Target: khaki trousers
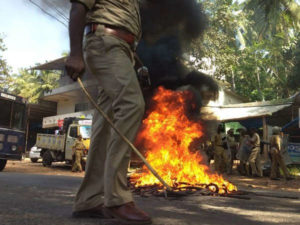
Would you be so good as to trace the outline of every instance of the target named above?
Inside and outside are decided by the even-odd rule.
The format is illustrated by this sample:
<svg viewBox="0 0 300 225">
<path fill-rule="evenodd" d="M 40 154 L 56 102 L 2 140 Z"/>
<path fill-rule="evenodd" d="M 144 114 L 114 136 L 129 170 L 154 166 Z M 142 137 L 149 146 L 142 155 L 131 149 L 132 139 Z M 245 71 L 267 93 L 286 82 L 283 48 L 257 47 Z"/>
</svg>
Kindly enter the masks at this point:
<svg viewBox="0 0 300 225">
<path fill-rule="evenodd" d="M 233 168 L 234 164 L 234 160 L 236 157 L 237 152 L 236 147 L 237 146 L 232 146 L 234 147 L 230 147 L 231 155 L 230 159 L 227 160 L 229 160 L 228 164 L 229 162 L 228 167 L 228 171 L 231 175 Z"/>
<path fill-rule="evenodd" d="M 75 150 L 75 161 L 73 166 L 72 169 L 73 172 L 80 171 L 81 173 L 82 169 L 81 160 L 83 156 L 83 151 L 81 150 Z"/>
<path fill-rule="evenodd" d="M 134 140 L 144 113 L 145 104 L 133 65 L 133 60 L 132 53 L 128 44 L 122 40 L 112 36 L 104 35 L 102 27 L 98 26 L 96 33 L 88 35 L 85 40 L 84 48 L 86 64 L 91 73 L 95 76 L 99 83 L 99 89 L 98 104 L 109 116 L 113 121 L 114 125 L 130 140 Z M 93 120 L 91 142 L 88 157 L 85 176 L 80 187 L 75 200 L 74 210 L 86 210 L 97 206 L 103 203 L 106 207 L 110 207 L 124 204 L 132 201 L 132 195 L 128 187 L 127 178 L 127 172 L 131 154 L 131 150 L 127 144 L 120 138 L 98 112 L 95 110 Z"/>
<path fill-rule="evenodd" d="M 224 148 L 220 146 L 216 146 L 215 148 L 214 157 L 214 161 L 215 171 L 220 172 L 218 173 L 223 173 L 225 169 L 227 172 L 228 168 L 228 155 L 226 153 Z"/>
<path fill-rule="evenodd" d="M 271 167 L 271 172 L 270 177 L 273 178 L 277 178 L 277 174 L 278 166 L 281 168 L 284 174 L 285 178 L 288 178 L 290 176 L 286 166 L 284 162 L 283 158 L 279 150 L 275 148 L 272 148 L 271 151 L 272 162 Z"/>
<path fill-rule="evenodd" d="M 258 147 L 254 147 L 256 148 L 253 148 L 250 155 L 248 160 L 251 167 L 252 173 L 252 175 L 257 175 L 261 177 L 263 176 L 261 165 L 260 148 Z M 249 172 L 248 173 L 249 175 Z"/>
</svg>

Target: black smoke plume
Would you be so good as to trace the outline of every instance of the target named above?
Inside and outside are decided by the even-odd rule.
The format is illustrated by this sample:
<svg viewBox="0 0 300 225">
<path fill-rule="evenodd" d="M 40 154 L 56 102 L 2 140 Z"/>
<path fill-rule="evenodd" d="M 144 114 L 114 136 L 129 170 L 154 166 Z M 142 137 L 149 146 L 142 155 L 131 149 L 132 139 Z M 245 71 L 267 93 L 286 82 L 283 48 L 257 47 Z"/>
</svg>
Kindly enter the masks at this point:
<svg viewBox="0 0 300 225">
<path fill-rule="evenodd" d="M 142 27 L 143 33 L 142 39 L 138 47 L 137 52 L 143 62 L 148 68 L 151 79 L 153 91 L 159 86 L 175 90 L 190 90 L 194 95 L 193 104 L 185 103 L 191 106 L 188 110 L 188 115 L 190 119 L 199 121 L 201 115 L 199 113 L 201 106 L 205 105 L 211 100 L 216 100 L 218 96 L 219 87 L 213 78 L 197 71 L 192 71 L 185 66 L 183 56 L 186 50 L 190 45 L 192 41 L 202 37 L 207 27 L 208 21 L 203 9 L 202 4 L 195 0 L 143 0 L 141 6 Z M 215 131 L 215 121 L 201 121 L 206 128 L 204 137 L 200 141 L 204 141 L 210 134 L 207 130 Z M 146 93 L 145 98 L 148 107 L 151 107 L 151 97 L 153 93 L 150 89 L 150 93 Z"/>
<path fill-rule="evenodd" d="M 141 5 L 141 9 L 143 36 L 137 50 L 138 54 L 144 63 L 149 69 L 152 83 L 154 88 L 160 85 L 174 89 L 186 83 L 184 80 L 188 73 L 188 70 L 183 63 L 183 49 L 187 47 L 191 42 L 193 40 L 202 36 L 205 30 L 207 22 L 206 16 L 203 10 L 202 5 L 195 0 L 162 0 L 158 1 L 152 0 L 144 0 Z"/>
<path fill-rule="evenodd" d="M 153 87 L 153 91 L 157 87 L 161 85 L 167 88 L 176 89 L 181 86 L 191 84 L 197 90 L 204 86 L 214 93 L 215 98 L 219 89 L 212 78 L 196 71 L 191 71 L 184 65 L 183 60 L 184 49 L 188 47 L 193 40 L 201 37 L 205 31 L 208 21 L 203 9 L 202 4 L 195 0 L 141 0 L 141 11 L 143 35 L 137 50 L 140 57 L 149 70 Z M 65 23 L 68 23 L 70 4 L 70 0 L 29 0 L 39 6 L 44 10 Z M 26 0 L 27 4 L 30 1 Z"/>
</svg>

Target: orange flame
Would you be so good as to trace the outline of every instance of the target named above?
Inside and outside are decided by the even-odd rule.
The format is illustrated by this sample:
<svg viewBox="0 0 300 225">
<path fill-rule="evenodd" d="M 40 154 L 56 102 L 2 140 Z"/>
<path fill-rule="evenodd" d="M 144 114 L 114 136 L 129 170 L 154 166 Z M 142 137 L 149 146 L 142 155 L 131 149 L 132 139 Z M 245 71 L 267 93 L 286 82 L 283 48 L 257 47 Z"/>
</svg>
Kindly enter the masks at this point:
<svg viewBox="0 0 300 225">
<path fill-rule="evenodd" d="M 159 87 L 153 99 L 154 103 L 154 108 L 143 122 L 143 127 L 137 138 L 137 142 L 142 143 L 143 148 L 147 150 L 146 157 L 149 162 L 157 171 L 160 176 L 171 186 L 181 183 L 189 183 L 189 185 L 209 184 L 213 183 L 219 187 L 219 193 L 223 193 L 226 188 L 229 192 L 237 189 L 236 187 L 227 181 L 225 181 L 221 175 L 211 172 L 208 166 L 203 163 L 203 157 L 198 153 L 190 153 L 189 147 L 194 138 L 199 138 L 203 135 L 201 123 L 190 121 L 185 114 L 185 106 L 187 101 L 191 101 L 192 97 L 191 93 L 186 91 L 182 92 L 176 92 Z M 145 172 L 140 175 L 135 174 L 134 177 L 137 177 L 137 181 L 136 186 L 152 185 L 160 183 L 144 165 L 144 167 Z"/>
</svg>

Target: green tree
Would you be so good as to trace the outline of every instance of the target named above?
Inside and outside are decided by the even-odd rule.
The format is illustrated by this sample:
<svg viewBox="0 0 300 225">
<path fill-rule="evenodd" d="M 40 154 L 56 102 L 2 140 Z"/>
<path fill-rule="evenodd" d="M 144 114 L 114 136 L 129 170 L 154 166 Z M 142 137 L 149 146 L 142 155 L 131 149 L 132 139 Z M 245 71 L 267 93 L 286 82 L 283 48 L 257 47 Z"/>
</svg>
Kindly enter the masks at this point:
<svg viewBox="0 0 300 225">
<path fill-rule="evenodd" d="M 58 81 L 60 77 L 61 72 L 57 71 L 29 71 L 24 69 L 20 69 L 19 74 L 11 74 L 11 70 L 6 61 L 3 57 L 1 53 L 5 51 L 6 49 L 2 39 L 4 38 L 0 37 L 0 89 L 4 89 L 13 94 L 19 95 L 28 99 L 29 102 L 36 103 L 41 96 L 46 92 L 48 92 L 53 89 L 58 87 Z"/>
<path fill-rule="evenodd" d="M 6 49 L 6 48 L 3 42 L 3 36 L 2 38 L 0 34 L 0 89 L 7 89 L 8 87 L 8 83 L 10 79 L 9 72 L 10 74 L 10 68 L 7 64 L 6 60 L 4 59 L 2 54 Z"/>
<path fill-rule="evenodd" d="M 253 11 L 252 18 L 254 22 L 255 28 L 257 31 L 260 39 L 265 38 L 272 38 L 276 34 L 281 32 L 282 33 L 287 31 L 291 28 L 299 28 L 300 24 L 300 7 L 296 0 L 246 0 L 244 4 L 245 4 L 245 10 L 249 11 Z"/>
<path fill-rule="evenodd" d="M 218 79 L 225 79 L 226 75 L 232 74 L 233 66 L 237 61 L 238 53 L 240 47 L 243 43 L 243 39 L 238 39 L 239 29 L 247 22 L 243 12 L 238 12 L 237 4 L 233 4 L 233 1 L 229 0 L 204 0 L 203 3 L 209 18 L 209 27 L 206 32 L 203 39 L 196 40 L 193 44 L 190 53 L 198 59 L 202 59 L 203 57 L 211 59 L 209 64 L 201 60 L 197 67 L 204 69 L 215 69 L 214 76 Z"/>
<path fill-rule="evenodd" d="M 247 27 L 251 26 L 251 21 L 249 21 L 248 16 L 245 12 L 241 10 L 243 8 L 237 3 L 235 3 L 231 0 L 204 0 L 203 3 L 209 18 L 209 27 L 205 34 L 203 39 L 196 40 L 193 44 L 190 53 L 198 59 L 197 67 L 200 69 L 213 70 L 213 75 L 216 79 L 228 81 L 231 85 L 233 90 L 236 91 L 237 84 L 238 80 L 237 75 L 240 59 L 242 56 L 242 50 L 245 46 L 245 33 Z"/>
<path fill-rule="evenodd" d="M 33 70 L 29 71 L 24 69 L 21 69 L 18 75 L 13 75 L 12 78 L 13 87 L 11 90 L 11 92 L 17 95 L 19 95 L 26 98 L 32 103 L 36 103 L 40 97 L 42 97 L 45 92 L 49 92 L 53 89 L 58 87 L 58 81 L 60 77 L 60 72 L 56 71 L 41 71 L 41 72 Z"/>
<path fill-rule="evenodd" d="M 295 91 L 299 92 L 300 90 L 300 40 L 299 38 L 297 45 L 297 46 L 292 54 L 294 63 L 295 65 L 292 71 L 289 81 L 289 88 L 290 88 Z"/>
<path fill-rule="evenodd" d="M 248 96 L 253 100 L 269 100 L 273 99 L 286 98 L 293 94 L 293 90 L 290 88 L 289 83 L 290 78 L 294 65 L 293 53 L 296 46 L 296 38 L 291 39 L 291 42 L 288 42 L 284 34 L 279 33 L 272 38 L 272 40 L 267 39 L 255 42 L 243 50 L 239 62 L 239 66 L 236 68 L 238 73 L 237 80 L 243 82 L 238 85 L 237 90 L 242 95 L 242 90 L 246 90 Z M 243 87 L 245 79 L 254 84 L 256 86 L 247 86 Z M 248 92 L 250 88 L 251 92 Z"/>
<path fill-rule="evenodd" d="M 198 64 L 199 69 L 214 69 L 214 78 L 225 80 L 230 83 L 234 91 L 254 101 L 268 100 L 288 97 L 292 94 L 294 89 L 290 88 L 290 84 L 291 76 L 295 62 L 296 62 L 292 53 L 295 51 L 297 41 L 299 40 L 299 16 L 294 13 L 299 9 L 290 1 L 273 1 L 274 5 L 269 4 L 272 1 L 246 1 L 240 5 L 237 1 L 223 0 L 206 0 L 202 1 L 210 19 L 210 25 L 204 37 L 204 40 L 196 40 L 190 53 L 198 59 Z M 289 2 L 288 8 L 282 3 L 286 4 Z M 208 60 L 211 64 L 206 64 Z M 292 9 L 288 12 L 287 13 L 287 9 Z"/>
<path fill-rule="evenodd" d="M 253 31 L 248 33 L 248 45 L 252 48 L 255 44 L 260 43 L 260 49 L 258 49 L 254 52 L 255 56 L 259 52 L 265 53 L 256 59 L 265 63 L 263 66 L 257 67 L 256 72 L 261 68 L 264 74 L 266 78 L 263 86 L 266 89 L 261 92 L 262 101 L 266 95 L 268 95 L 267 99 L 271 98 L 286 98 L 292 94 L 292 89 L 289 88 L 289 81 L 294 65 L 294 61 L 291 53 L 295 50 L 297 41 L 299 37 L 300 7 L 295 0 L 249 0 L 245 2 L 244 11 L 249 14 L 249 19 L 253 20 Z"/>
</svg>

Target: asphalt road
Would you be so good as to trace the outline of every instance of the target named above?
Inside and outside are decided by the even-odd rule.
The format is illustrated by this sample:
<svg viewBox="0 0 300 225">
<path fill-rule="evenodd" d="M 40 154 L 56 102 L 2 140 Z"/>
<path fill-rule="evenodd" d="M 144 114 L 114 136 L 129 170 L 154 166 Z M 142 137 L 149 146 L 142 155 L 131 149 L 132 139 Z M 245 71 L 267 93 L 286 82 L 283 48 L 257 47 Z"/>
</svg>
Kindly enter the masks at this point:
<svg viewBox="0 0 300 225">
<path fill-rule="evenodd" d="M 218 224 L 223 224 L 238 225 L 247 224 L 251 225 L 292 224 L 299 225 L 300 217 L 300 199 L 294 199 L 278 198 L 249 195 L 252 200 L 245 200 L 221 197 L 199 196 L 191 196 L 178 199 L 167 199 L 155 197 L 143 198 L 136 196 L 136 201 L 138 205 L 152 216 L 156 225 L 177 225 L 199 224 L 203 225 Z M 30 174 L 7 172 L 0 172 L 0 225 L 73 225 L 96 225 L 115 225 L 120 223 L 113 220 L 85 219 L 75 219 L 71 217 L 72 204 L 74 196 L 82 178 L 78 177 Z M 277 195 L 278 196 L 287 196 L 300 197 L 300 192 L 279 192 L 260 190 L 254 190 L 260 193 Z"/>
</svg>

